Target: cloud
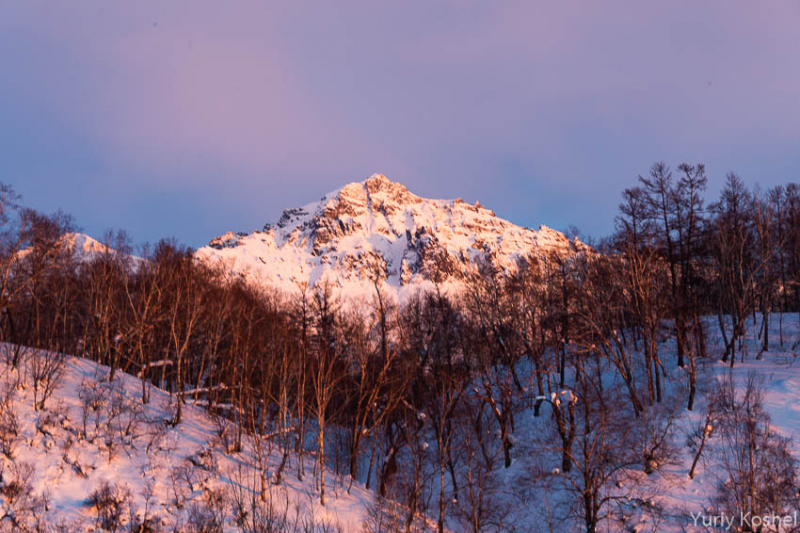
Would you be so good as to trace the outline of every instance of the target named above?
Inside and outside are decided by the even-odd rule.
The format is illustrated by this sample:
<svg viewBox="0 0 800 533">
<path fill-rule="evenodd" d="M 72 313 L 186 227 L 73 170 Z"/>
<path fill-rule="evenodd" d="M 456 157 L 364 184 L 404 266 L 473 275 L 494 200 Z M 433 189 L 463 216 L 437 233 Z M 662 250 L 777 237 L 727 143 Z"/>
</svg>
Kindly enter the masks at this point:
<svg viewBox="0 0 800 533">
<path fill-rule="evenodd" d="M 0 178 L 18 185 L 34 205 L 49 208 L 59 205 L 75 213 L 91 232 L 100 224 L 126 226 L 143 239 L 174 234 L 196 245 L 225 230 L 258 227 L 283 208 L 313 200 L 331 189 L 381 171 L 423 195 L 477 199 L 521 224 L 562 227 L 571 222 L 608 232 L 620 192 L 656 159 L 706 161 L 713 176 L 735 167 L 747 178 L 768 183 L 790 179 L 800 134 L 800 39 L 795 26 L 800 10 L 797 3 L 709 2 L 404 2 L 292 3 L 181 1 L 114 4 L 100 1 L 82 3 L 22 2 L 5 4 L 0 15 L 0 67 L 11 74 L 0 88 L 0 117 L 7 125 L 0 133 Z M 158 205 L 163 217 L 142 216 L 149 205 Z"/>
</svg>

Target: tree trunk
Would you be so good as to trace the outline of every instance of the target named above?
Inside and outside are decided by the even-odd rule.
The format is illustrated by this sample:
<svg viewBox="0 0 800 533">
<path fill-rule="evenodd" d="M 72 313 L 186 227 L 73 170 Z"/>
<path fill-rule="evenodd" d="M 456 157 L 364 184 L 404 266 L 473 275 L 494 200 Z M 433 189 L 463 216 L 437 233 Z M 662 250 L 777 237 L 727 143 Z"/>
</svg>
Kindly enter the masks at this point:
<svg viewBox="0 0 800 533">
<path fill-rule="evenodd" d="M 709 413 L 705 424 L 703 429 L 703 433 L 700 445 L 696 454 L 689 472 L 690 479 L 694 479 L 695 471 L 697 465 L 703 451 L 708 433 L 710 432 L 709 429 L 711 421 L 711 413 Z"/>
<path fill-rule="evenodd" d="M 317 452 L 318 456 L 318 463 L 320 470 L 319 478 L 320 482 L 320 502 L 323 507 L 325 504 L 325 477 L 324 432 L 324 422 L 321 421 L 318 436 L 318 448 Z"/>
<path fill-rule="evenodd" d="M 689 382 L 690 387 L 688 403 L 687 410 L 691 411 L 693 410 L 694 400 L 696 392 L 696 366 L 695 355 L 691 353 L 690 357 Z"/>
</svg>

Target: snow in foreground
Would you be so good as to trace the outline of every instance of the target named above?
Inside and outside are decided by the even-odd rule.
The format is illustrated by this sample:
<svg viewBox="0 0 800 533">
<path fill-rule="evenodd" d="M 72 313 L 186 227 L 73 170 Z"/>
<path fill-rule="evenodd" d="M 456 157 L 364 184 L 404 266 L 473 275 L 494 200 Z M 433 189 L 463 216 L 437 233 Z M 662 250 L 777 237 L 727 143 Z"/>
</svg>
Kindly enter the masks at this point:
<svg viewBox="0 0 800 533">
<path fill-rule="evenodd" d="M 36 409 L 29 368 L 34 356 L 30 351 L 16 371 L 6 364 L 8 345 L 0 355 L 0 531 L 363 531 L 375 499 L 374 494 L 330 471 L 326 476 L 329 481 L 326 505 L 321 507 L 314 481 L 314 457 L 307 457 L 303 468 L 296 453 L 290 456 L 279 485 L 275 480 L 282 454 L 268 439 L 264 463 L 268 479 L 265 501 L 261 500 L 259 460 L 252 441 L 245 438 L 242 452 L 230 450 L 233 427 L 208 416 L 204 410 L 188 403 L 181 423 L 173 428 L 174 398 L 153 386 L 149 405 L 141 405 L 141 381 L 121 372 L 109 383 L 107 368 L 87 360 L 67 357 L 64 371 L 45 409 Z M 725 476 L 713 454 L 716 446 L 713 435 L 692 479 L 688 475 L 697 447 L 697 435 L 706 417 L 706 396 L 702 396 L 693 413 L 681 407 L 675 423 L 675 458 L 649 476 L 636 472 L 644 481 L 623 522 L 604 522 L 601 531 L 708 531 L 703 525 L 694 526 L 692 517 L 708 513 Z M 543 488 L 529 476 L 536 468 L 550 470 L 559 463 L 553 451 L 553 422 L 549 416 L 534 417 L 529 408 L 519 414 L 513 465 L 497 471 L 499 504 L 508 510 L 495 531 L 535 532 L 544 531 L 577 531 L 578 522 L 559 519 L 557 509 L 570 498 L 555 483 Z M 800 365 L 792 347 L 800 336 L 797 315 L 786 316 L 786 343 L 760 355 L 751 336 L 746 361 L 737 360 L 732 379 L 740 388 L 749 374 L 755 372 L 764 385 L 763 404 L 772 421 L 771 429 L 792 440 L 800 427 Z M 709 390 L 711 382 L 730 373 L 729 367 L 718 361 L 713 329 L 709 329 L 711 356 L 700 369 L 700 381 Z M 684 371 L 671 364 L 669 383 L 682 384 Z M 790 449 L 795 458 L 800 458 L 800 449 L 795 445 Z M 385 531 L 380 526 L 369 531 Z"/>
<path fill-rule="evenodd" d="M 300 525 L 303 531 L 359 531 L 371 495 L 355 482 L 349 491 L 346 482 L 329 472 L 328 479 L 333 480 L 325 506 L 321 507 L 314 487 L 313 460 L 306 461 L 304 481 L 298 480 L 298 466 L 292 456 L 279 486 L 270 481 L 264 504 L 260 499 L 260 470 L 253 445 L 245 439 L 243 452 L 225 454 L 225 430 L 198 408 L 188 405 L 182 422 L 175 428 L 164 422 L 172 417 L 171 396 L 153 387 L 150 404 L 141 405 L 141 381 L 120 372 L 110 384 L 107 380 L 108 369 L 87 360 L 69 357 L 57 388 L 42 410 L 34 410 L 34 397 L 25 363 L 16 371 L 0 360 L 0 531 L 105 531 L 283 531 Z M 276 452 L 266 458 L 267 474 L 273 476 L 281 456 Z M 268 522 L 289 527 L 270 529 L 253 527 L 258 523 L 265 527 Z"/>
</svg>

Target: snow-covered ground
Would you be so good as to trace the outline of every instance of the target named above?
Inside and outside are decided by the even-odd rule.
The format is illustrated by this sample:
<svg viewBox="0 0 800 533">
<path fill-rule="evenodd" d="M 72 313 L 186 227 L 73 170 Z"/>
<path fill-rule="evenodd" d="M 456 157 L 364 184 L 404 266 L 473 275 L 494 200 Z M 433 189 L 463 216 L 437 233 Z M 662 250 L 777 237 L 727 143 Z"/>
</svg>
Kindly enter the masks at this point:
<svg viewBox="0 0 800 533">
<path fill-rule="evenodd" d="M 613 519 L 601 523 L 600 531 L 665 532 L 703 532 L 721 530 L 702 526 L 702 515 L 710 519 L 713 513 L 712 500 L 728 477 L 717 455 L 720 445 L 716 433 L 711 433 L 697 467 L 694 479 L 690 479 L 689 474 L 706 420 L 710 388 L 730 374 L 741 396 L 747 378 L 752 374 L 764 387 L 763 405 L 771 420 L 770 427 L 780 435 L 792 440 L 791 453 L 800 462 L 800 363 L 800 318 L 796 312 L 783 317 L 783 344 L 780 340 L 778 315 L 772 314 L 770 329 L 770 350 L 760 353 L 757 337 L 761 316 L 749 320 L 744 345 L 745 357 L 743 362 L 738 348 L 735 368 L 720 361 L 723 346 L 716 318 L 706 320 L 709 345 L 709 358 L 698 363 L 698 398 L 692 412 L 686 410 L 686 369 L 677 368 L 674 341 L 664 342 L 659 350 L 667 368 L 664 384 L 665 405 L 673 401 L 676 417 L 672 425 L 674 456 L 648 477 L 639 467 L 625 473 L 635 488 L 627 486 L 612 487 L 608 493 L 620 493 L 628 503 L 612 505 Z M 506 523 L 516 531 L 580 531 L 582 526 L 577 516 L 565 521 L 575 503 L 575 495 L 569 495 L 558 471 L 557 435 L 548 410 L 543 408 L 544 416 L 533 417 L 530 407 L 518 416 L 515 437 L 515 460 L 511 468 L 501 473 L 503 482 L 509 486 L 503 498 L 510 501 Z M 796 522 L 780 531 L 800 531 L 800 508 Z M 602 378 L 607 387 L 613 381 L 613 372 L 609 371 Z M 632 440 L 628 445 L 635 448 L 641 444 Z"/>
<path fill-rule="evenodd" d="M 744 361 L 738 349 L 734 369 L 719 360 L 723 345 L 716 320 L 709 320 L 707 326 L 712 354 L 717 356 L 706 362 L 703 372 L 706 389 L 711 376 L 723 381 L 730 373 L 741 395 L 749 375 L 754 374 L 764 391 L 763 404 L 770 419 L 770 428 L 792 441 L 792 455 L 800 462 L 800 446 L 797 439 L 800 434 L 800 353 L 797 344 L 800 339 L 800 316 L 796 313 L 784 314 L 782 327 L 776 314 L 771 315 L 769 351 L 761 352 L 757 337 L 762 319 L 761 315 L 749 320 L 744 345 Z M 684 411 L 680 424 L 678 444 L 682 445 L 681 462 L 659 474 L 663 506 L 668 509 L 671 517 L 669 529 L 665 523 L 657 531 L 709 531 L 705 526 L 694 524 L 693 515 L 709 514 L 709 500 L 727 479 L 727 473 L 714 458 L 715 438 L 713 432 L 709 440 L 711 449 L 705 452 L 699 464 L 695 479 L 689 479 L 688 474 L 693 458 L 693 449 L 686 446 L 687 437 L 705 425 L 708 396 L 704 396 L 691 414 Z M 800 521 L 781 530 L 784 531 L 800 530 Z M 783 343 L 780 342 L 780 329 L 783 329 Z"/>
<path fill-rule="evenodd" d="M 0 531 L 15 531 L 24 523 L 32 528 L 38 518 L 63 531 L 94 531 L 100 519 L 90 497 L 107 482 L 112 488 L 108 496 L 119 503 L 124 526 L 117 530 L 126 532 L 131 523 L 148 521 L 160 525 L 160 531 L 193 530 L 192 518 L 215 532 L 210 523 L 221 495 L 227 500 L 224 506 L 224 531 L 238 531 L 230 498 L 238 493 L 246 504 L 255 498 L 263 509 L 271 505 L 274 515 L 287 514 L 289 521 L 316 522 L 320 530 L 359 531 L 371 495 L 355 482 L 349 491 L 344 479 L 328 472 L 325 507 L 321 506 L 314 485 L 313 459 L 306 459 L 304 481 L 298 481 L 296 456 L 291 456 L 280 485 L 268 484 L 268 504 L 260 504 L 260 471 L 253 443 L 245 437 L 243 451 L 225 453 L 219 424 L 198 407 L 188 405 L 178 426 L 165 423 L 172 418 L 174 398 L 153 386 L 149 405 L 141 405 L 141 382 L 132 376 L 119 372 L 113 382 L 108 382 L 108 369 L 85 359 L 66 357 L 64 372 L 52 397 L 46 401 L 45 410 L 35 410 L 33 390 L 28 370 L 32 351 L 17 371 L 0 362 L 0 425 L 0 433 L 15 423 L 17 436 L 0 450 L 0 484 Z M 274 449 L 264 462 L 269 476 L 274 475 L 281 457 Z M 21 494 L 15 494 L 9 487 L 20 486 Z M 24 485 L 33 490 L 26 495 Z M 15 528 L 13 516 L 20 522 Z"/>
<path fill-rule="evenodd" d="M 59 384 L 43 411 L 35 409 L 29 366 L 36 354 L 29 351 L 16 371 L 0 361 L 0 435 L 6 434 L 0 448 L 0 531 L 15 531 L 13 518 L 32 527 L 39 519 L 61 527 L 60 531 L 93 531 L 107 517 L 109 501 L 122 514 L 122 524 L 150 521 L 164 530 L 199 531 L 197 524 L 221 519 L 225 531 L 247 530 L 236 525 L 235 499 L 246 504 L 260 501 L 260 468 L 253 442 L 245 438 L 242 452 L 227 451 L 222 422 L 209 417 L 199 406 L 187 405 L 182 422 L 174 427 L 165 422 L 173 418 L 174 397 L 153 387 L 150 404 L 141 405 L 141 381 L 121 372 L 109 383 L 107 369 L 84 359 L 68 357 Z M 711 355 L 699 369 L 700 396 L 693 412 L 686 412 L 680 389 L 685 381 L 685 370 L 677 368 L 668 342 L 662 346 L 668 371 L 665 398 L 675 393 L 677 417 L 674 424 L 675 458 L 649 477 L 639 470 L 637 486 L 627 506 L 621 506 L 624 526 L 617 520 L 602 523 L 601 531 L 707 531 L 703 526 L 693 527 L 692 514 L 706 512 L 724 476 L 715 461 L 713 434 L 693 480 L 688 475 L 698 443 L 693 437 L 705 422 L 708 384 L 730 372 L 729 365 L 719 362 L 720 343 L 715 321 L 708 320 Z M 553 420 L 545 407 L 540 417 L 534 417 L 531 403 L 517 414 L 512 467 L 504 469 L 500 460 L 487 485 L 487 497 L 493 498 L 497 520 L 491 531 L 579 531 L 580 522 L 569 518 L 570 495 L 556 469 L 560 465 Z M 303 481 L 298 480 L 299 457 L 292 453 L 279 485 L 273 483 L 281 456 L 275 444 L 268 444 L 265 465 L 269 479 L 267 501 L 261 508 L 270 507 L 273 518 L 282 515 L 347 532 L 359 532 L 375 498 L 373 493 L 331 471 L 326 474 L 328 502 L 322 508 L 314 482 L 313 457 L 306 457 Z M 748 328 L 746 361 L 737 360 L 732 376 L 740 384 L 753 371 L 764 381 L 764 404 L 776 431 L 792 440 L 800 429 L 800 365 L 794 345 L 800 338 L 797 313 L 784 316 L 784 343 L 780 346 L 777 316 L 773 320 L 770 351 L 759 355 L 752 323 Z M 451 517 L 447 525 L 453 531 L 464 530 L 464 524 Z M 436 484 L 430 483 L 430 501 L 436 502 Z M 16 424 L 16 438 L 8 438 L 9 424 Z M 3 362 L 13 347 L 3 346 Z M 800 448 L 793 446 L 793 455 L 800 459 Z M 434 503 L 427 510 L 435 513 Z"/>
</svg>

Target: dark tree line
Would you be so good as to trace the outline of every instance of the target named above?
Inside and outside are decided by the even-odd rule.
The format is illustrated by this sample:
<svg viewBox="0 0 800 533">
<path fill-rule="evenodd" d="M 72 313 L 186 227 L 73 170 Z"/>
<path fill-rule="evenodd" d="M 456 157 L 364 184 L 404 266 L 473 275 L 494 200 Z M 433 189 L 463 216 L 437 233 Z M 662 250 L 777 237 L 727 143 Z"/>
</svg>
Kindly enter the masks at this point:
<svg viewBox="0 0 800 533">
<path fill-rule="evenodd" d="M 590 532 L 595 531 L 616 497 L 607 489 L 625 469 L 639 467 L 649 473 L 657 468 L 669 430 L 665 381 L 674 367 L 685 367 L 684 406 L 693 410 L 698 389 L 698 362 L 713 356 L 707 344 L 708 315 L 715 316 L 725 345 L 720 357 L 732 366 L 746 355 L 743 342 L 746 319 L 760 312 L 759 353 L 770 349 L 769 324 L 776 313 L 783 345 L 783 313 L 800 310 L 800 188 L 795 184 L 764 191 L 748 188 L 736 174 L 729 174 L 718 200 L 706 204 L 707 177 L 703 165 L 682 164 L 674 171 L 661 162 L 622 195 L 615 234 L 595 247 L 567 253 L 545 253 L 522 259 L 513 273 L 502 273 L 490 262 L 476 266 L 459 293 L 445 292 L 438 284 L 399 305 L 386 294 L 377 275 L 373 299 L 353 305 L 322 284 L 289 295 L 255 286 L 242 278 L 197 260 L 191 250 L 165 239 L 134 258 L 125 234 L 107 235 L 104 248 L 87 257 L 76 255 L 69 245 L 74 223 L 64 214 L 46 215 L 20 207 L 12 189 L 3 186 L 0 201 L 1 333 L 4 342 L 86 357 L 108 366 L 110 382 L 122 371 L 141 379 L 141 402 L 148 403 L 152 385 L 171 392 L 175 404 L 170 424 L 180 425 L 186 403 L 192 403 L 233 424 L 221 424 L 220 435 L 234 454 L 251 438 L 260 458 L 277 449 L 283 458 L 278 471 L 261 477 L 262 496 L 285 475 L 314 476 L 321 504 L 326 503 L 325 465 L 377 489 L 380 496 L 402 503 L 401 529 L 411 530 L 420 511 L 436 516 L 440 532 L 450 516 L 472 530 L 481 531 L 502 519 L 491 502 L 492 473 L 514 463 L 517 419 L 530 408 L 534 416 L 546 418 L 556 443 L 548 456 L 579 502 L 576 512 Z M 58 359 L 40 370 L 43 384 L 57 379 Z M 637 447 L 619 445 L 632 440 L 642 443 Z M 608 386 L 608 372 L 619 386 Z"/>
</svg>

